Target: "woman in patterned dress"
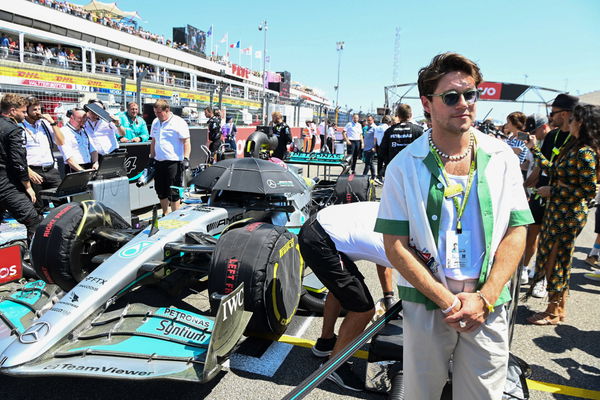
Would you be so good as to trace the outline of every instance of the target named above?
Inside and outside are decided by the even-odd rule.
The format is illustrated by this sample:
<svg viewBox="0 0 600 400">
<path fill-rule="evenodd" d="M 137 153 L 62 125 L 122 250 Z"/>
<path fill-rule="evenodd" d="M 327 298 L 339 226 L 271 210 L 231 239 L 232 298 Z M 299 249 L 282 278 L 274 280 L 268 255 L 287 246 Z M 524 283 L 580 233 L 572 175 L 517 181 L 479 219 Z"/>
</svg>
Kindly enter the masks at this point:
<svg viewBox="0 0 600 400">
<path fill-rule="evenodd" d="M 544 170 L 546 170 L 550 178 L 550 185 L 538 188 L 538 195 L 548 199 L 541 230 L 541 234 L 536 257 L 536 274 L 526 297 L 531 295 L 536 282 L 546 278 L 549 301 L 546 310 L 535 314 L 526 320 L 534 325 L 555 325 L 565 320 L 566 314 L 565 306 L 569 285 L 572 260 L 576 238 L 586 224 L 588 209 L 587 203 L 595 197 L 597 180 L 596 176 L 597 152 L 600 147 L 600 107 L 588 105 L 579 105 L 574 108 L 570 123 L 570 133 L 572 137 L 558 155 L 553 163 L 546 159 L 537 147 L 535 136 L 531 136 L 528 145 Z"/>
</svg>

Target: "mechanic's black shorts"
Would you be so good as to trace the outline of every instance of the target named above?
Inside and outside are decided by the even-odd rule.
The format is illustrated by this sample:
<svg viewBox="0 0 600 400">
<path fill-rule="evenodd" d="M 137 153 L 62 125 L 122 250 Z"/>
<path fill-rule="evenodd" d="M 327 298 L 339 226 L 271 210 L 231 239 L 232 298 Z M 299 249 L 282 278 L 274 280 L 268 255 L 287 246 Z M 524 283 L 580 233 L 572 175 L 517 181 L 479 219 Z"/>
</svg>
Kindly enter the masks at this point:
<svg viewBox="0 0 600 400">
<path fill-rule="evenodd" d="M 302 256 L 307 264 L 321 281 L 340 302 L 344 309 L 355 312 L 365 312 L 374 308 L 374 301 L 364 281 L 364 277 L 359 271 L 355 263 L 344 254 L 337 251 L 334 243 L 316 219 L 316 215 L 303 225 L 299 235 L 299 243 Z"/>
<path fill-rule="evenodd" d="M 218 140 L 210 142 L 209 146 L 209 150 L 213 153 L 219 150 L 219 149 L 223 143 L 221 140 Z"/>
<path fill-rule="evenodd" d="M 536 199 L 536 195 L 533 193 L 529 201 L 529 205 L 532 215 L 534 219 L 534 224 L 541 225 L 544 215 L 545 207 L 545 203 L 543 198 L 539 197 Z"/>
<path fill-rule="evenodd" d="M 596 234 L 600 234 L 600 211 L 597 206 L 595 212 L 595 226 L 594 231 Z"/>
<path fill-rule="evenodd" d="M 169 201 L 174 202 L 180 200 L 179 191 L 175 189 L 171 189 L 171 186 L 175 186 L 182 187 L 183 165 L 181 161 L 171 161 L 167 160 L 165 161 L 156 161 L 156 170 L 154 178 L 155 182 L 155 190 L 159 199 L 169 199 Z"/>
</svg>

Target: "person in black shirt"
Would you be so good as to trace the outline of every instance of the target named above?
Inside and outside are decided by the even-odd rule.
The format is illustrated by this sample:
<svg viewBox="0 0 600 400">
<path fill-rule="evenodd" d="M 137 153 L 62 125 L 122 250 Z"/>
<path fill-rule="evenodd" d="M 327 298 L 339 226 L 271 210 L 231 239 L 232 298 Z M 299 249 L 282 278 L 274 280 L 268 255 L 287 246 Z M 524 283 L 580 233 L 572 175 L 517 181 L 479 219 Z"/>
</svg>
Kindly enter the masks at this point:
<svg viewBox="0 0 600 400">
<path fill-rule="evenodd" d="M 573 139 L 569 132 L 569 118 L 571 117 L 572 111 L 579 101 L 577 97 L 565 94 L 559 94 L 555 99 L 551 105 L 550 120 L 550 124 L 554 129 L 547 134 L 540 149 L 546 159 L 553 161 L 566 143 Z M 535 223 L 528 226 L 528 230 L 525 253 L 525 261 L 529 260 L 535 252 L 537 248 L 537 242 L 544 214 L 545 206 L 544 198 L 534 193 L 529 200 L 529 204 Z M 525 185 L 536 189 L 549 184 L 549 178 L 537 164 L 525 183 Z M 545 289 L 542 282 L 533 293 L 534 297 L 545 297 Z"/>
<path fill-rule="evenodd" d="M 411 107 L 407 104 L 399 104 L 397 108 L 396 115 L 400 122 L 389 127 L 384 133 L 384 135 L 380 145 L 380 149 L 385 165 L 388 165 L 395 156 L 402 150 L 420 136 L 423 134 L 423 128 L 408 121 L 413 117 Z"/>
<path fill-rule="evenodd" d="M 272 113 L 272 117 L 273 133 L 278 139 L 278 145 L 272 156 L 283 160 L 288 151 L 287 145 L 292 142 L 292 137 L 290 129 L 286 122 L 283 121 L 283 117 L 281 113 L 276 111 Z"/>
<path fill-rule="evenodd" d="M 41 218 L 34 207 L 36 196 L 30 182 L 27 163 L 23 129 L 19 124 L 24 121 L 27 108 L 27 102 L 25 98 L 12 94 L 6 94 L 0 102 L 0 217 L 5 209 L 20 223 L 25 225 L 27 229 L 27 240 L 29 245 Z"/>
<path fill-rule="evenodd" d="M 221 124 L 220 117 L 215 114 L 211 107 L 206 107 L 204 110 L 205 115 L 208 119 L 207 123 L 208 131 L 208 138 L 210 142 L 209 149 L 215 158 L 216 160 L 216 153 L 222 144 L 221 135 Z"/>
</svg>

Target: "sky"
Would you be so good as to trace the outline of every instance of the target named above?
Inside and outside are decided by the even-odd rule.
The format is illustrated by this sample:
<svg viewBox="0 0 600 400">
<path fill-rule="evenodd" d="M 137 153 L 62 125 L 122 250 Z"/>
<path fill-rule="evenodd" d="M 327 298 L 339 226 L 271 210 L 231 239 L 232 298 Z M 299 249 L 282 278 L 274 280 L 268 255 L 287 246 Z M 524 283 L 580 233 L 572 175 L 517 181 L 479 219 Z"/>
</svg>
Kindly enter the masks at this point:
<svg viewBox="0 0 600 400">
<path fill-rule="evenodd" d="M 207 1 L 179 0 L 168 2 L 161 0 L 117 0 L 117 5 L 125 11 L 136 11 L 143 17 L 140 26 L 147 30 L 172 38 L 172 28 L 189 24 L 206 31 L 213 25 L 213 42 L 223 54 L 225 45 L 219 41 L 227 32 L 230 43 L 240 41 L 241 48 L 252 46 L 254 50 L 263 50 L 264 35 L 257 28 L 261 21 L 267 20 L 267 53 L 270 57 L 270 71 L 291 71 L 292 80 L 320 90 L 330 99 L 334 100 L 338 68 L 337 41 L 345 41 L 341 56 L 339 102 L 340 106 L 368 112 L 384 105 L 384 86 L 416 82 L 418 70 L 427 64 L 436 54 L 447 51 L 458 52 L 477 62 L 486 80 L 533 85 L 569 92 L 576 95 L 600 90 L 600 1 L 596 0 L 444 1 L 439 0 L 353 1 L 322 0 L 284 1 Z M 532 104 L 488 102 L 479 102 L 478 118 L 488 114 L 495 119 L 502 120 L 512 111 L 545 112 L 545 107 Z M 405 100 L 412 106 L 415 118 L 423 115 L 419 100 Z M 557 94 L 541 91 L 544 101 L 551 101 Z M 538 95 L 532 92 L 525 95 L 525 100 L 541 100 Z M 250 67 L 250 57 L 241 55 L 242 65 Z M 253 58 L 253 68 L 262 70 L 261 60 Z M 237 49 L 232 49 L 231 60 L 238 63 Z M 396 48 L 396 28 L 400 28 L 399 42 Z M 71 0 L 77 4 L 86 4 L 88 0 Z M 397 82 L 393 80 L 394 64 L 397 71 Z M 415 88 L 409 95 L 419 96 Z"/>
</svg>

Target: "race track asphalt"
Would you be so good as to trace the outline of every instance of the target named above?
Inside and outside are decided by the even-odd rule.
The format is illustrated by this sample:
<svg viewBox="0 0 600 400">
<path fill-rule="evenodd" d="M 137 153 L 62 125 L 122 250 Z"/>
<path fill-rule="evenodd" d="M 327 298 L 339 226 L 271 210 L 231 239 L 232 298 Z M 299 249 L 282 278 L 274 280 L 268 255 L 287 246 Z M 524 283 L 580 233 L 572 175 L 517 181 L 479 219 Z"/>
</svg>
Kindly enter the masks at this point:
<svg viewBox="0 0 600 400">
<path fill-rule="evenodd" d="M 167 381 L 122 381 L 102 379 L 62 378 L 17 378 L 0 375 L 1 400 L 24 399 L 64 400 L 69 399 L 126 399 L 130 400 L 169 399 L 261 400 L 282 398 L 320 365 L 320 360 L 314 357 L 307 346 L 320 335 L 321 317 L 303 313 L 296 316 L 285 335 L 301 337 L 298 344 L 277 343 L 251 338 L 245 341 L 231 359 L 230 366 L 208 384 Z M 548 390 L 565 390 L 572 395 L 554 394 L 547 391 L 532 390 L 530 398 L 534 400 L 559 399 L 600 399 L 600 284 L 586 280 L 582 275 L 591 269 L 583 262 L 595 238 L 593 230 L 595 209 L 589 214 L 589 222 L 577 240 L 568 310 L 568 319 L 563 325 L 543 327 L 527 325 L 524 318 L 544 307 L 544 300 L 532 299 L 526 304 L 520 303 L 511 351 L 531 365 L 533 373 L 530 379 L 549 384 Z M 344 390 L 326 381 L 308 395 L 306 399 L 386 399 L 385 395 L 369 392 L 357 393 Z M 382 296 L 373 264 L 362 262 L 359 265 L 375 298 Z M 366 363 L 364 359 L 354 358 L 357 371 L 364 373 Z M 580 392 L 569 388 L 586 389 L 595 392 Z"/>
</svg>

